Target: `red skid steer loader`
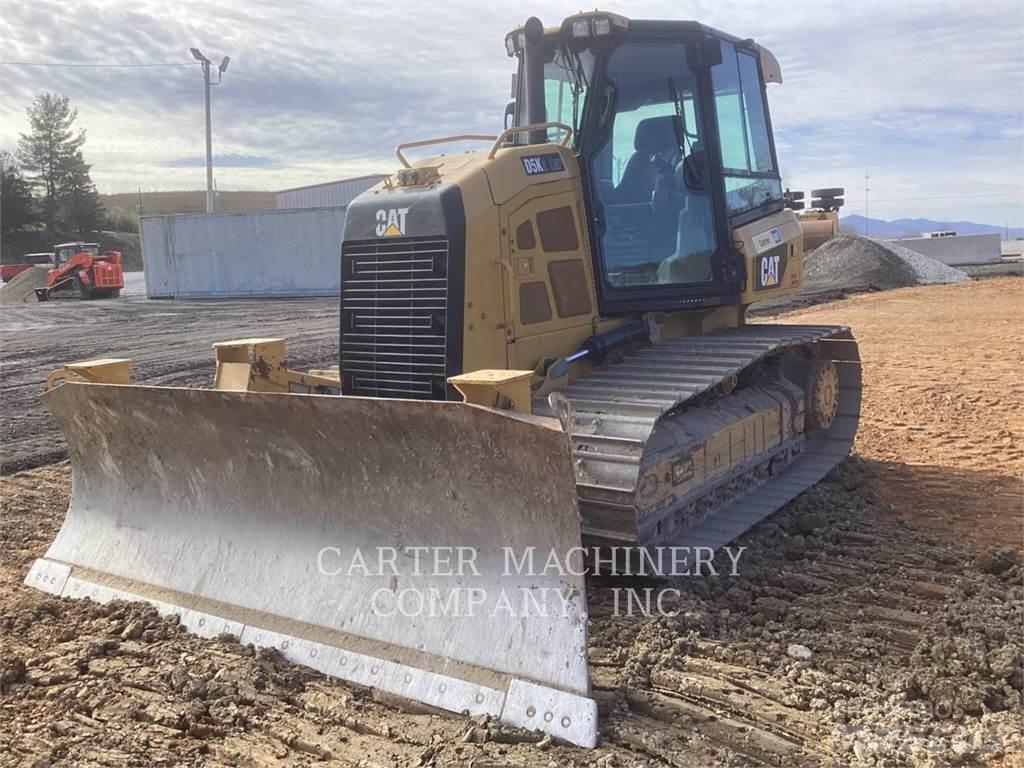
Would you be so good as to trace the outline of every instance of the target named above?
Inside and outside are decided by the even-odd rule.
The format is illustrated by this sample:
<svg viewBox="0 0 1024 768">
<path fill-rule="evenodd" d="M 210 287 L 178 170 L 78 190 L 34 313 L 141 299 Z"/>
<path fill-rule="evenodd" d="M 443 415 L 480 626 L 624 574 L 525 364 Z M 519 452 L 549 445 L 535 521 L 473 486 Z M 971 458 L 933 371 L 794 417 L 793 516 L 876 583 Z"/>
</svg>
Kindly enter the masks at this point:
<svg viewBox="0 0 1024 768">
<path fill-rule="evenodd" d="M 47 286 L 35 290 L 38 301 L 46 301 L 50 299 L 75 298 L 85 300 L 96 298 L 116 298 L 124 286 L 120 252 L 110 251 L 101 254 L 98 243 L 71 242 L 55 246 L 54 267 L 47 273 Z"/>
</svg>

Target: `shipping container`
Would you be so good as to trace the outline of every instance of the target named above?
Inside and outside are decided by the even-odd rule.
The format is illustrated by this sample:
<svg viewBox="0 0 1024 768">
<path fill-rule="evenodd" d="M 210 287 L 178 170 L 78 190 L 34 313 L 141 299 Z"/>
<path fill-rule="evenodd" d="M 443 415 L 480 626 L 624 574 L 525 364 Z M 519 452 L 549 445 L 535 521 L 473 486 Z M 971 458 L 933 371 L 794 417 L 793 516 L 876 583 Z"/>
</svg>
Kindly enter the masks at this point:
<svg viewBox="0 0 1024 768">
<path fill-rule="evenodd" d="M 140 225 L 147 297 L 178 299 L 340 296 L 341 275 L 341 243 L 345 212 L 342 207 L 257 211 L 256 212 L 143 216 Z"/>
</svg>

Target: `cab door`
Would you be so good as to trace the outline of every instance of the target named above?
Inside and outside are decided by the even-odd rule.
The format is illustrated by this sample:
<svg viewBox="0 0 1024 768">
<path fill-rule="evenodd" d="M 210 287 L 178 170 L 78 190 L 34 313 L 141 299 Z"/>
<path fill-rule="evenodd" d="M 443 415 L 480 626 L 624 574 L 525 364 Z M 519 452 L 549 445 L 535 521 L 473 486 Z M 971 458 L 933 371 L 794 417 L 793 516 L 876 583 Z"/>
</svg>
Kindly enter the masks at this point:
<svg viewBox="0 0 1024 768">
<path fill-rule="evenodd" d="M 586 116 L 582 144 L 592 206 L 594 262 L 601 313 L 608 314 L 680 309 L 735 302 L 740 290 L 740 273 L 721 268 L 736 258 L 725 233 L 713 123 L 703 96 L 710 89 L 708 68 L 697 63 L 696 46 L 687 39 L 659 38 L 627 38 L 602 58 Z"/>
</svg>

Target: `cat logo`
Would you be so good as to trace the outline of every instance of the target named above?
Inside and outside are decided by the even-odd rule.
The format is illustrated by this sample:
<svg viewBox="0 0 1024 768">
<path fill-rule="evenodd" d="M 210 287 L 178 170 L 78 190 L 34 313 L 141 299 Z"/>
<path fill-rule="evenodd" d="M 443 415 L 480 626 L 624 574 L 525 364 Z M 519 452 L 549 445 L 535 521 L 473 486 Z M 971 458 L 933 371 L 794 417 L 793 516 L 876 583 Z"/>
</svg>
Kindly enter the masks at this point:
<svg viewBox="0 0 1024 768">
<path fill-rule="evenodd" d="M 380 209 L 376 211 L 376 225 L 375 232 L 378 237 L 388 237 L 401 236 L 405 234 L 406 226 L 406 216 L 408 212 L 409 208 L 398 208 L 396 209 Z"/>
<path fill-rule="evenodd" d="M 776 289 L 782 287 L 782 279 L 787 273 L 788 254 L 782 249 L 776 249 L 774 253 L 770 253 L 757 257 L 754 272 L 754 290 L 759 291 Z M 791 284 L 796 285 L 792 281 L 795 277 L 795 273 L 791 279 Z"/>
<path fill-rule="evenodd" d="M 779 281 L 779 255 L 761 258 L 761 282 L 764 287 L 773 287 L 778 285 Z"/>
</svg>

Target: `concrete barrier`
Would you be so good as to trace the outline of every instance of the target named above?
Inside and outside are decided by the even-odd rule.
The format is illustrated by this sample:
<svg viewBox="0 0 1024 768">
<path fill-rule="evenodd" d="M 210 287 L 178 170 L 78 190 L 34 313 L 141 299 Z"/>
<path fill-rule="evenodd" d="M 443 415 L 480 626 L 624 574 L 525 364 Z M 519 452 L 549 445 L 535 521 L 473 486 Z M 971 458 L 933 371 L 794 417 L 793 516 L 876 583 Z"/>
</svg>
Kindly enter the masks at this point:
<svg viewBox="0 0 1024 768">
<path fill-rule="evenodd" d="M 962 235 L 940 238 L 909 238 L 894 240 L 897 244 L 951 266 L 973 264 L 981 264 L 1000 261 L 1001 255 L 1001 236 L 997 234 L 982 234 L 980 235 Z"/>
</svg>

